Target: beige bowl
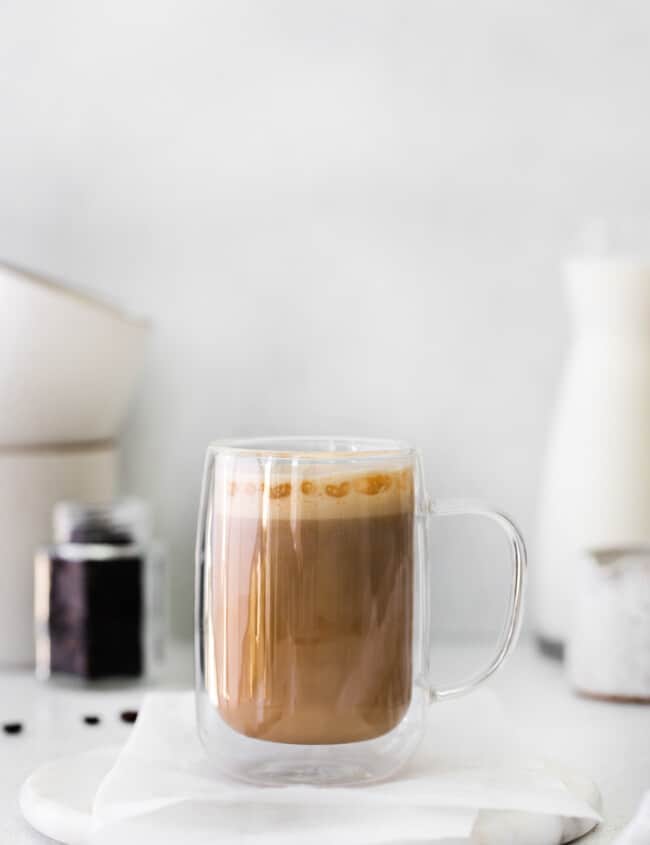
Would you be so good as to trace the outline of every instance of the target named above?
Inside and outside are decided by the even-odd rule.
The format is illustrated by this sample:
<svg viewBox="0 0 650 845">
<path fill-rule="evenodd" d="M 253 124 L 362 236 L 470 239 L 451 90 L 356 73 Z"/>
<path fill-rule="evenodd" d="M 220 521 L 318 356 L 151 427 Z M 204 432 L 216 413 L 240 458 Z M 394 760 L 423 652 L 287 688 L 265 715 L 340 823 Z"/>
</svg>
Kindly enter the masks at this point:
<svg viewBox="0 0 650 845">
<path fill-rule="evenodd" d="M 124 419 L 142 362 L 148 329 L 147 324 L 129 317 L 116 309 L 29 272 L 0 263 L 0 445 L 49 444 L 106 440 L 116 436 Z"/>
</svg>

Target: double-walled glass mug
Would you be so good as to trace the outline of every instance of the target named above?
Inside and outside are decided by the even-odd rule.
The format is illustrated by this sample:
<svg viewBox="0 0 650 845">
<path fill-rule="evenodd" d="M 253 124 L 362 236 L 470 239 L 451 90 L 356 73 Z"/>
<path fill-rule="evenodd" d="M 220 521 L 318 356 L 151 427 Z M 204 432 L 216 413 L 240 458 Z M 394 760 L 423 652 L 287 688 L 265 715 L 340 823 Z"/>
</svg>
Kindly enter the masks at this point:
<svg viewBox="0 0 650 845">
<path fill-rule="evenodd" d="M 408 760 L 422 737 L 428 704 L 468 692 L 498 669 L 516 641 L 521 617 L 525 562 L 525 545 L 515 526 L 503 515 L 475 503 L 428 499 L 419 454 L 401 442 L 346 438 L 273 438 L 216 442 L 208 448 L 198 526 L 196 596 L 197 713 L 199 734 L 214 764 L 231 776 L 262 784 L 356 784 L 388 778 Z M 495 655 L 483 671 L 463 685 L 444 690 L 433 687 L 429 668 L 430 612 L 433 572 L 426 550 L 430 517 L 473 514 L 495 520 L 507 535 L 513 562 L 507 615 Z"/>
</svg>

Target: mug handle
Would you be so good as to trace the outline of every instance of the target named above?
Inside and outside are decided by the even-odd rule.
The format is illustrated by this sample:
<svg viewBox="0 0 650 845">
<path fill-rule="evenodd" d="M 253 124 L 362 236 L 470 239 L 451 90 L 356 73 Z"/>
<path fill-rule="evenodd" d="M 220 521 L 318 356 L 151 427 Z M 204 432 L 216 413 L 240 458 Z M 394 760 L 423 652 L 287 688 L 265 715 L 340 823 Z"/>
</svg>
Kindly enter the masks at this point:
<svg viewBox="0 0 650 845">
<path fill-rule="evenodd" d="M 518 529 L 508 517 L 482 503 L 469 500 L 436 500 L 429 502 L 424 515 L 428 523 L 429 517 L 480 516 L 497 523 L 505 533 L 508 539 L 511 553 L 512 574 L 506 618 L 499 638 L 496 652 L 487 666 L 478 672 L 464 683 L 447 689 L 436 689 L 427 681 L 427 686 L 430 702 L 453 699 L 471 691 L 488 678 L 499 668 L 516 644 L 520 631 L 523 613 L 523 602 L 527 561 L 525 543 Z M 430 643 L 426 643 L 426 647 L 430 648 Z"/>
</svg>

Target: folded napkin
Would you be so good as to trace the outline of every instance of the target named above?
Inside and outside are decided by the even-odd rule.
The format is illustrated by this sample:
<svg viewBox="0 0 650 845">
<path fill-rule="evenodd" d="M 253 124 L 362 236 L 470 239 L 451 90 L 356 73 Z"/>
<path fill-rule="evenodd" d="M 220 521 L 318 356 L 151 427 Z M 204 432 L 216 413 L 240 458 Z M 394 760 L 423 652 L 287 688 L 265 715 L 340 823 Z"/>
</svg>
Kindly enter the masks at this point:
<svg viewBox="0 0 650 845">
<path fill-rule="evenodd" d="M 535 814 L 537 834 L 546 825 L 554 838 L 535 838 L 535 842 L 567 842 L 567 819 L 572 821 L 575 836 L 591 828 L 601 818 L 592 803 L 569 789 L 563 779 L 543 763 L 525 755 L 512 736 L 495 695 L 487 689 L 457 701 L 432 706 L 427 734 L 418 753 L 397 779 L 375 785 L 345 788 L 299 786 L 259 787 L 234 781 L 215 773 L 196 735 L 193 693 L 153 693 L 145 699 L 131 737 L 99 789 L 93 805 L 93 845 L 144 843 L 195 845 L 263 842 L 267 845 L 298 845 L 323 843 L 343 845 L 376 845 L 380 843 L 466 841 L 476 830 L 479 812 L 488 828 L 507 816 L 511 826 Z"/>
</svg>

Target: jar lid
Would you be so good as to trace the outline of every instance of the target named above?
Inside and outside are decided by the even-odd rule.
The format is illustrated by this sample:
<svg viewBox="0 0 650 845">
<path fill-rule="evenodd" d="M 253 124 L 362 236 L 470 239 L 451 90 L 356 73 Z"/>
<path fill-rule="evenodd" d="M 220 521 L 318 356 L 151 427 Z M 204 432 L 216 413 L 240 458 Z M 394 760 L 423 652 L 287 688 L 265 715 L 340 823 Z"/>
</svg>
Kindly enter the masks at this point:
<svg viewBox="0 0 650 845">
<path fill-rule="evenodd" d="M 151 541 L 151 526 L 150 509 L 145 501 L 135 498 L 125 498 L 110 504 L 90 504 L 75 502 L 62 502 L 56 505 L 53 515 L 53 532 L 55 545 L 68 543 L 115 546 L 146 545 Z"/>
</svg>

